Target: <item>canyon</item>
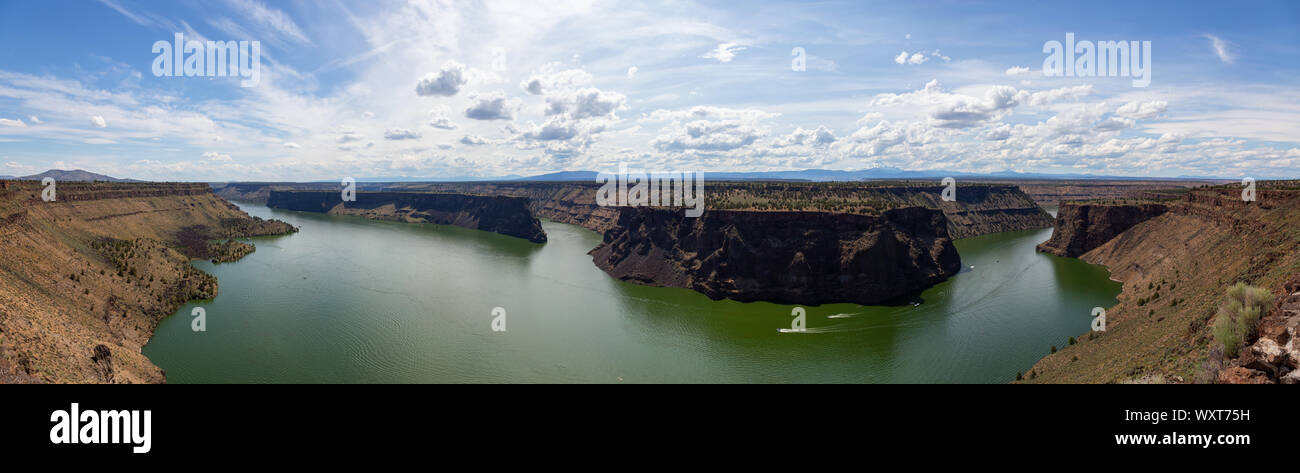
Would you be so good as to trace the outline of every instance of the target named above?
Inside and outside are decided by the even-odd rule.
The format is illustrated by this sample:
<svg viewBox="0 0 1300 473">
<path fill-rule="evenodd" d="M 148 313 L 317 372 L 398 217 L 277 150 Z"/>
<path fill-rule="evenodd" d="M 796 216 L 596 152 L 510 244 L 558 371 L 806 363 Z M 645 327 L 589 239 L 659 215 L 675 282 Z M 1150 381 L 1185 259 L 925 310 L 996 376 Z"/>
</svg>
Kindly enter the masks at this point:
<svg viewBox="0 0 1300 473">
<path fill-rule="evenodd" d="M 344 202 L 340 191 L 269 191 L 267 205 L 271 208 L 342 215 L 355 215 L 373 219 L 413 223 L 419 222 L 452 225 L 464 228 L 487 231 L 525 239 L 535 243 L 545 243 L 546 237 L 539 221 L 532 214 L 529 208 L 529 199 L 516 197 L 444 193 L 388 192 L 357 192 L 354 201 Z"/>
<path fill-rule="evenodd" d="M 713 210 L 796 211 L 820 211 L 844 213 L 874 214 L 893 208 L 917 206 L 940 209 L 948 219 L 949 235 L 956 239 L 999 232 L 1051 227 L 1053 220 L 1034 200 L 1015 185 L 997 184 L 973 184 L 957 186 L 956 201 L 946 202 L 940 197 L 944 187 L 930 184 L 883 182 L 856 182 L 842 183 L 711 181 L 705 185 L 706 208 Z M 496 196 L 527 197 L 529 208 L 536 217 L 577 225 L 598 232 L 605 232 L 614 226 L 619 215 L 616 207 L 604 207 L 596 204 L 595 197 L 599 184 L 593 182 L 487 181 L 483 182 L 429 182 L 357 183 L 358 189 L 376 192 L 433 192 Z M 229 183 L 215 185 L 217 194 L 231 200 L 267 203 L 272 192 L 290 190 L 331 190 L 338 194 L 338 183 Z"/>
<path fill-rule="evenodd" d="M 213 298 L 217 293 L 217 279 L 190 266 L 191 258 L 204 258 L 223 251 L 212 240 L 294 233 L 295 228 L 282 222 L 251 217 L 213 193 L 207 184 L 159 183 L 59 182 L 56 202 L 42 201 L 40 181 L 0 181 L 0 382 L 107 383 L 161 383 L 166 375 L 140 352 L 159 322 L 189 300 Z"/>
<path fill-rule="evenodd" d="M 1039 249 L 1077 256 L 1087 262 L 1107 266 L 1114 280 L 1124 283 L 1118 304 L 1105 308 L 1106 328 L 1054 343 L 1060 348 L 1026 370 L 1022 382 L 1047 383 L 1105 383 L 1109 382 L 1208 383 L 1223 381 L 1281 381 L 1300 359 L 1291 336 L 1300 320 L 1300 283 L 1295 282 L 1300 270 L 1300 188 L 1295 180 L 1261 183 L 1256 201 L 1243 201 L 1240 186 L 1198 187 L 1173 200 L 1098 204 L 1085 202 L 1063 205 L 1052 240 Z M 1227 289 L 1239 281 L 1273 291 L 1278 302 L 1260 325 L 1259 336 L 1270 340 L 1262 350 L 1248 349 L 1244 353 L 1269 353 L 1276 369 L 1266 373 L 1250 360 L 1217 360 L 1211 349 L 1215 343 L 1210 328 Z M 1079 307 L 1081 318 L 1092 308 Z"/>
</svg>

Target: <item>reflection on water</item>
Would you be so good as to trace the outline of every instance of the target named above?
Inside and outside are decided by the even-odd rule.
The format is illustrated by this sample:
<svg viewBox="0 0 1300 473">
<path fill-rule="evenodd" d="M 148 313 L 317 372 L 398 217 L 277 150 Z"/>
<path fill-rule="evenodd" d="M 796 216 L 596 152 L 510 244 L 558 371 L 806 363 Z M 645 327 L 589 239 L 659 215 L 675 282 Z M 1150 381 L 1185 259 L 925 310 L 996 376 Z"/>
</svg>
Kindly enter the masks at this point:
<svg viewBox="0 0 1300 473">
<path fill-rule="evenodd" d="M 614 280 L 594 266 L 586 253 L 600 242 L 599 234 L 574 226 L 544 221 L 549 240 L 543 246 L 507 236 L 446 226 L 369 221 L 360 218 L 283 211 L 244 204 L 250 215 L 281 219 L 303 228 L 295 235 L 254 239 L 258 250 L 238 263 L 217 265 L 197 260 L 194 265 L 219 277 L 221 294 L 214 300 L 191 303 L 161 323 L 145 354 L 166 370 L 169 382 L 766 382 L 1006 382 L 1047 353 L 1049 347 L 1088 330 L 1091 307 L 1112 305 L 1120 288 L 1102 267 L 1034 252 L 1034 246 L 1050 236 L 1050 229 L 1003 233 L 956 241 L 966 269 L 960 274 L 919 294 L 920 305 L 872 306 L 837 304 L 807 307 L 807 332 L 789 333 L 792 306 L 712 300 L 691 290 L 641 286 Z M 195 304 L 206 308 L 208 332 L 191 333 L 188 313 Z M 507 310 L 507 332 L 491 331 L 491 309 L 500 306 Z"/>
</svg>

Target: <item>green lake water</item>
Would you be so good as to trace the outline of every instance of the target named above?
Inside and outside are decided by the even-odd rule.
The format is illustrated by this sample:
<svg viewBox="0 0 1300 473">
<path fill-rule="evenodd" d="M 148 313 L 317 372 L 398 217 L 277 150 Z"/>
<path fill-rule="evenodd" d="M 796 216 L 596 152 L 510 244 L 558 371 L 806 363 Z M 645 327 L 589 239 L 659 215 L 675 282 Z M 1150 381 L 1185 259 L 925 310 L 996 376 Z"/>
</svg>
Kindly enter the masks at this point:
<svg viewBox="0 0 1300 473">
<path fill-rule="evenodd" d="M 612 279 L 594 265 L 586 253 L 601 241 L 598 234 L 576 226 L 543 221 L 550 241 L 541 245 L 506 236 L 448 226 L 371 221 L 356 217 L 293 212 L 241 203 L 251 215 L 280 219 L 302 228 L 296 235 L 248 239 L 257 245 L 256 252 L 233 264 L 193 263 L 219 278 L 219 295 L 213 300 L 192 302 L 162 322 L 144 352 L 175 383 L 419 383 L 580 382 L 584 383 L 725 382 L 1004 383 L 1068 339 L 1088 331 L 1093 306 L 1112 306 L 1121 288 L 1103 267 L 1034 252 L 1034 246 L 1050 237 L 1051 229 L 1001 233 L 956 241 L 965 269 L 950 280 L 919 293 L 919 305 L 871 306 L 840 304 L 807 307 L 806 332 L 789 332 L 794 306 L 712 300 L 691 290 L 640 286 Z M 191 331 L 192 307 L 205 308 L 207 332 Z M 493 308 L 505 309 L 506 331 L 492 331 Z"/>
</svg>

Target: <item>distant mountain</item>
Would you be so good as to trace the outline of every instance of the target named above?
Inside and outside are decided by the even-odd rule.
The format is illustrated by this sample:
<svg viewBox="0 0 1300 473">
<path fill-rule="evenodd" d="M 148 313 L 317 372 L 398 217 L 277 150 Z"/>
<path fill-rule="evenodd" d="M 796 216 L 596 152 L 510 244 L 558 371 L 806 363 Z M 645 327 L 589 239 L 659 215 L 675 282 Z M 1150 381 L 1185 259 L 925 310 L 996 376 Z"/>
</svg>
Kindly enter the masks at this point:
<svg viewBox="0 0 1300 473">
<path fill-rule="evenodd" d="M 0 180 L 9 179 L 15 179 L 15 177 L 14 176 L 0 175 Z"/>
<path fill-rule="evenodd" d="M 136 180 L 115 178 L 110 176 L 94 173 L 83 170 L 64 170 L 52 169 L 45 172 L 38 174 L 16 178 L 20 180 L 42 180 L 47 177 L 53 178 L 57 181 L 64 181 L 68 182 L 77 181 L 99 181 L 122 182 L 142 182 Z"/>
<path fill-rule="evenodd" d="M 598 173 L 593 171 L 562 171 L 534 176 L 517 178 L 513 180 L 534 181 L 594 181 Z"/>
<path fill-rule="evenodd" d="M 1154 178 L 1084 174 L 1025 173 L 1009 170 L 986 173 L 973 173 L 936 170 L 913 171 L 892 167 L 880 167 L 853 171 L 841 170 L 810 169 L 795 171 L 732 172 L 705 172 L 706 179 L 721 180 L 781 180 L 825 182 L 830 181 L 886 180 L 895 179 L 920 180 L 941 179 L 945 177 L 951 177 L 959 179 L 1073 179 L 1084 180 L 1093 179 L 1116 180 L 1176 180 L 1181 178 Z M 594 171 L 563 171 L 515 179 L 522 181 L 593 181 L 598 173 Z M 1196 179 L 1215 179 L 1206 177 L 1200 177 Z M 505 180 L 505 178 L 483 180 Z"/>
</svg>

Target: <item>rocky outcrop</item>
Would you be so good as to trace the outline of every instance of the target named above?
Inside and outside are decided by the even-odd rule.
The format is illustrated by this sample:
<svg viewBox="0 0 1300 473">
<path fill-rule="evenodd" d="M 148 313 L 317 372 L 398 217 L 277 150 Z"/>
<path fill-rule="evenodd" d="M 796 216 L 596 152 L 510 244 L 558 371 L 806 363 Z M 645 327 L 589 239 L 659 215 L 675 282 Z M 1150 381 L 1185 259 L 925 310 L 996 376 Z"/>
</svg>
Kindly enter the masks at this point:
<svg viewBox="0 0 1300 473">
<path fill-rule="evenodd" d="M 617 279 L 643 284 L 690 288 L 711 298 L 812 305 L 841 302 L 872 304 L 897 299 L 944 280 L 961 270 L 960 259 L 948 235 L 946 217 L 938 210 L 915 207 L 888 210 L 877 216 L 820 212 L 776 212 L 709 210 L 697 218 L 685 217 L 682 209 L 620 208 L 617 224 L 605 234 L 603 243 L 590 252 L 596 265 Z"/>
<path fill-rule="evenodd" d="M 1275 296 L 1274 306 L 1268 314 L 1260 320 L 1255 332 L 1258 338 L 1242 350 L 1239 358 L 1233 362 L 1234 367 L 1220 373 L 1219 382 L 1231 384 L 1281 383 L 1286 384 L 1297 384 L 1300 380 L 1300 275 L 1296 275 L 1281 288 Z M 1238 376 L 1242 374 L 1251 376 Z"/>
<path fill-rule="evenodd" d="M 207 184 L 159 183 L 58 182 L 55 202 L 43 202 L 41 182 L 0 181 L 0 382 L 157 383 L 165 381 L 164 373 L 140 352 L 160 320 L 176 312 L 187 301 L 216 296 L 217 279 L 193 267 L 187 234 L 206 250 L 208 236 L 219 235 L 231 238 L 296 230 L 280 221 L 255 219 L 213 194 Z"/>
<path fill-rule="evenodd" d="M 1077 257 L 1109 241 L 1121 233 L 1138 224 L 1165 213 L 1168 209 L 1167 205 L 1155 203 L 1115 204 L 1105 203 L 1080 203 L 1068 202 L 1061 205 L 1055 223 L 1055 227 L 1051 238 L 1037 247 L 1039 251 L 1066 257 Z"/>
<path fill-rule="evenodd" d="M 340 191 L 271 191 L 267 205 L 273 208 L 300 211 L 362 216 L 374 219 L 407 222 L 422 222 L 450 225 L 502 234 L 526 239 L 538 243 L 546 242 L 546 236 L 538 219 L 531 214 L 528 199 L 515 197 L 444 193 L 382 192 L 358 192 L 355 201 L 344 202 Z"/>
</svg>

